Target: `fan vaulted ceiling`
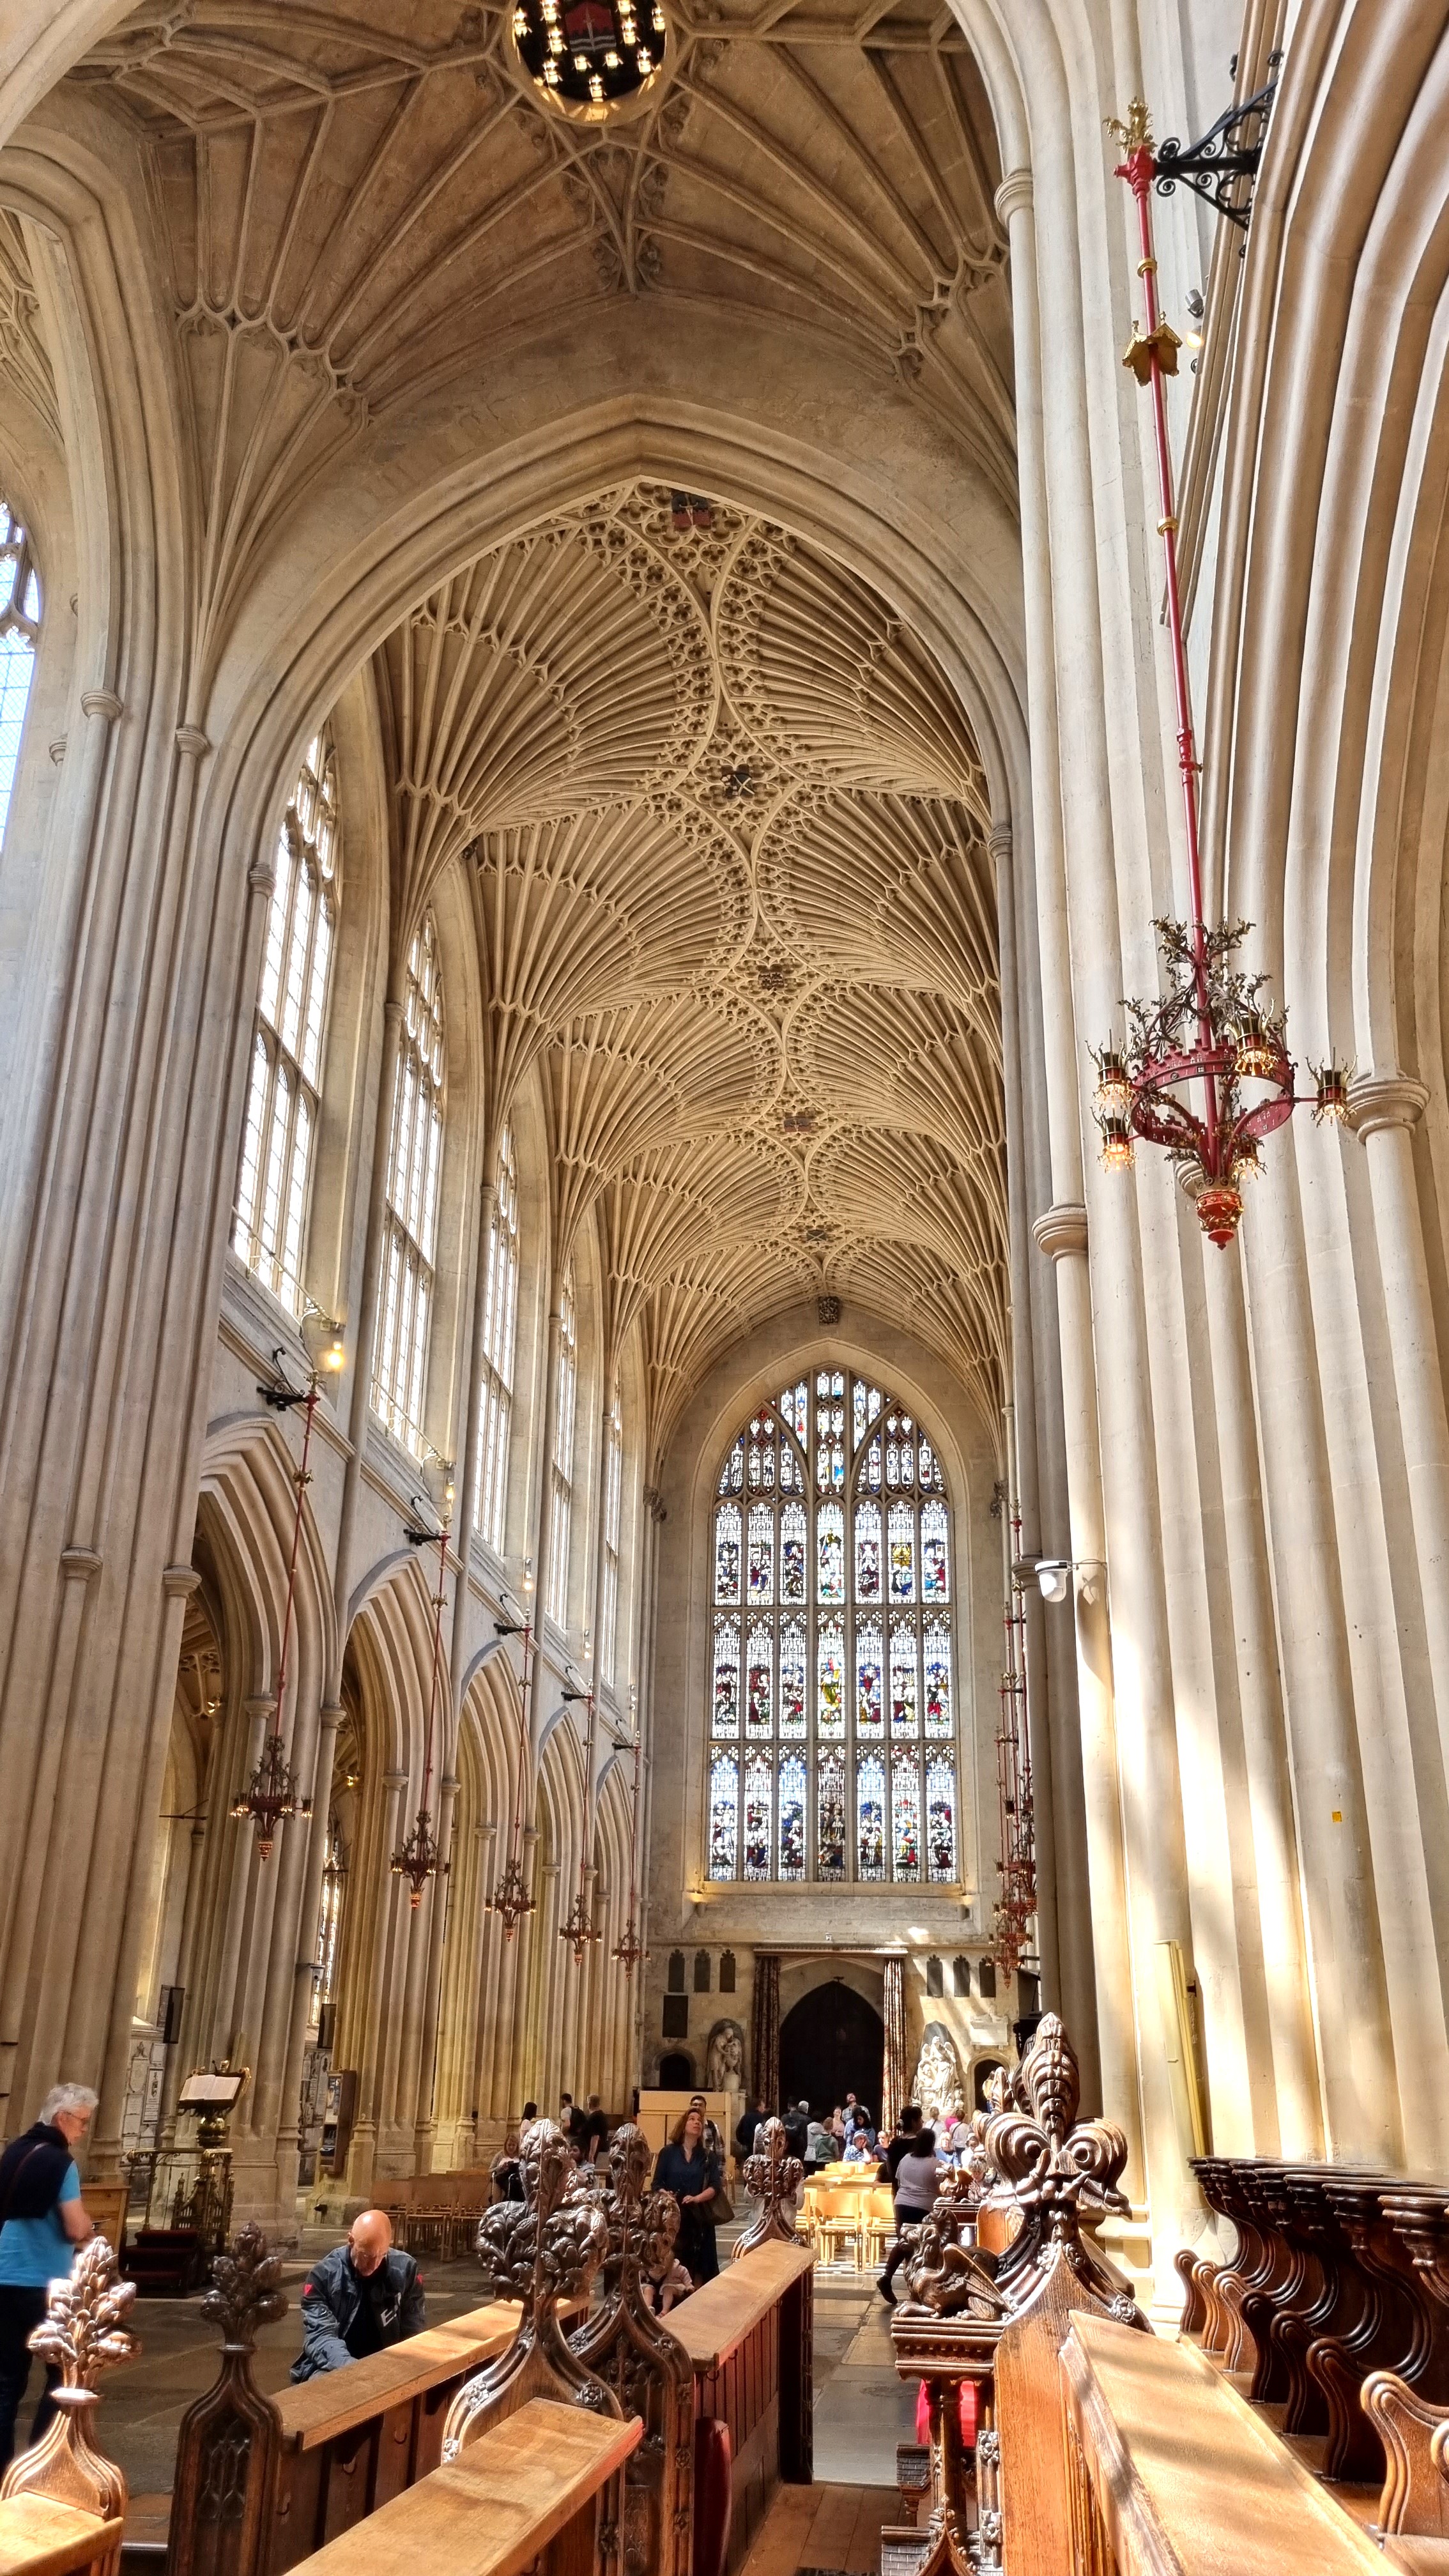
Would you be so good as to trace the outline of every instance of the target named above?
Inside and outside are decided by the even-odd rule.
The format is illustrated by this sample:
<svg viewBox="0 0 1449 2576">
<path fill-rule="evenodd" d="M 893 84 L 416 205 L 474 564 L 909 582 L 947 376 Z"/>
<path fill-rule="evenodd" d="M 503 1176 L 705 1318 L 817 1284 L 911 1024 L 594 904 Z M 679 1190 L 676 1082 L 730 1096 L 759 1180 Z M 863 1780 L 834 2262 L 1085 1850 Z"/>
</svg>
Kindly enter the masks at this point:
<svg viewBox="0 0 1449 2576">
<path fill-rule="evenodd" d="M 481 954 L 488 1100 L 495 1131 L 536 1066 L 545 1084 L 560 1244 L 593 1212 L 599 1225 L 610 1346 L 640 1324 L 657 1430 L 726 1341 L 800 1295 L 836 1295 L 912 1325 L 996 1408 L 1005 1341 L 1005 1198 L 995 915 L 984 778 L 960 712 L 926 653 L 861 582 L 778 528 L 724 506 L 643 486 L 618 491 L 468 565 L 419 606 L 375 658 L 397 796 L 395 864 L 400 921 L 414 921 L 447 867 L 465 867 Z"/>
<path fill-rule="evenodd" d="M 723 1344 L 801 1294 L 837 1295 L 916 1328 L 996 1412 L 1005 1353 L 1005 1194 L 994 897 L 983 773 L 960 709 L 930 656 L 858 579 L 761 518 L 643 486 L 618 490 L 464 566 L 416 608 L 374 657 L 395 796 L 394 924 L 415 921 L 446 870 L 464 869 L 480 953 L 487 1108 L 494 1137 L 525 1079 L 541 1078 L 551 1127 L 557 1239 L 598 1227 L 611 1347 L 640 1331 L 656 1440 Z M 920 413 L 947 469 L 953 453 L 1014 509 L 1009 307 L 994 138 L 979 75 L 948 7 L 921 0 L 695 0 L 676 8 L 670 72 L 636 120 L 582 131 L 551 115 L 507 56 L 504 8 L 400 0 L 147 0 L 72 78 L 141 145 L 175 315 L 205 541 L 195 644 L 203 673 L 300 499 L 380 438 L 405 462 L 407 407 L 506 346 L 537 342 L 542 364 L 596 314 L 690 308 L 725 335 L 762 320 L 831 341 Z"/>
</svg>

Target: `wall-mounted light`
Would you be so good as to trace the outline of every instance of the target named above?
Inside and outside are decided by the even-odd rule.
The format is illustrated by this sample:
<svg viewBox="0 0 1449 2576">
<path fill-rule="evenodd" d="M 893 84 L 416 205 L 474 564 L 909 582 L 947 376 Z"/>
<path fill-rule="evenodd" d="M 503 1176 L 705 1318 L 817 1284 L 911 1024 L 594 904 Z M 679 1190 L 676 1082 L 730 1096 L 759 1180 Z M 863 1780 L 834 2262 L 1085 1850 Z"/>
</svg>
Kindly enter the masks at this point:
<svg viewBox="0 0 1449 2576">
<path fill-rule="evenodd" d="M 1049 1603 L 1060 1604 L 1067 1600 L 1071 1586 L 1072 1560 L 1042 1559 L 1036 1561 L 1034 1569 L 1042 1597 Z"/>
</svg>

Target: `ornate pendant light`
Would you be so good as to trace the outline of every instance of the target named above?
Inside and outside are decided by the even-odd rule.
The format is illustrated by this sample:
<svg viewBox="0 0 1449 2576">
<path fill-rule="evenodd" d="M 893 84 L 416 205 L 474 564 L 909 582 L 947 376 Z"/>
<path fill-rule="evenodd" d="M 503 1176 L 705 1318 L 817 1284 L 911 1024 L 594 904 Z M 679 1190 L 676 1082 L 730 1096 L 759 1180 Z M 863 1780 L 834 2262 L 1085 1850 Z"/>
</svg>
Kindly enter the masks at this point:
<svg viewBox="0 0 1449 2576">
<path fill-rule="evenodd" d="M 648 1956 L 638 1930 L 637 1865 L 641 1749 L 634 1694 L 631 1688 L 631 1714 L 634 1726 L 632 1743 L 633 1761 L 633 1778 L 631 1800 L 631 1834 L 630 1838 L 631 1878 L 628 1914 L 623 1932 L 610 1954 L 623 1968 L 627 1980 Z"/>
<path fill-rule="evenodd" d="M 518 63 L 538 95 L 554 110 L 580 124 L 598 124 L 613 116 L 637 112 L 661 78 L 669 47 L 669 30 L 661 0 L 517 0 L 510 23 L 511 42 Z"/>
<path fill-rule="evenodd" d="M 520 1921 L 537 1909 L 521 1867 L 522 1802 L 524 1777 L 529 1765 L 530 1733 L 530 1694 L 534 1635 L 531 1614 L 533 1586 L 532 1559 L 524 1559 L 523 1588 L 525 1605 L 523 1621 L 511 1624 L 495 1621 L 495 1633 L 501 1636 L 519 1635 L 522 1640 L 522 1667 L 520 1687 L 521 1750 L 519 1780 L 512 1821 L 509 1858 L 490 1895 L 485 1900 L 485 1911 L 498 1914 L 506 1941 L 511 1944 Z"/>
<path fill-rule="evenodd" d="M 257 1387 L 264 1401 L 280 1414 L 300 1404 L 305 1408 L 300 1461 L 293 1474 L 296 1498 L 273 1709 L 274 1723 L 247 1786 L 228 1811 L 233 1820 L 254 1823 L 259 1860 L 269 1860 L 279 1823 L 292 1818 L 310 1819 L 312 1800 L 300 1796 L 298 1776 L 288 1759 L 286 1743 L 281 1730 L 290 1649 L 305 1492 L 310 1480 L 310 1442 L 324 1374 L 340 1371 L 346 1357 L 341 1323 L 310 1306 L 301 1321 L 300 1333 L 309 1364 L 305 1387 L 293 1387 L 286 1374 L 286 1355 L 280 1348 L 273 1353 L 278 1373 L 273 1383 Z"/>
<path fill-rule="evenodd" d="M 1139 214 L 1146 323 L 1135 325 L 1122 361 L 1151 398 L 1160 490 L 1167 605 L 1188 858 L 1190 919 L 1156 922 L 1167 988 L 1155 1001 L 1127 1000 L 1128 1043 L 1093 1051 L 1098 1073 L 1094 1110 L 1107 1169 L 1129 1169 L 1138 1137 L 1167 1149 L 1209 1240 L 1221 1248 L 1233 1242 L 1242 1213 L 1242 1184 L 1260 1169 L 1260 1144 L 1301 1105 L 1311 1106 L 1318 1122 L 1346 1116 L 1350 1072 L 1332 1061 L 1314 1071 L 1315 1092 L 1298 1096 L 1282 1013 L 1264 996 L 1262 975 L 1247 975 L 1229 962 L 1253 925 L 1239 921 L 1208 929 L 1203 919 L 1199 822 L 1199 775 L 1182 624 L 1172 477 L 1163 380 L 1177 371 L 1178 336 L 1159 312 L 1150 195 L 1158 170 L 1145 103 L 1133 100 L 1125 123 L 1109 126 L 1126 155 L 1115 172 L 1132 188 Z M 1200 1109 L 1191 1103 L 1200 1085 Z"/>
<path fill-rule="evenodd" d="M 586 1706 L 585 1775 L 586 1787 L 584 1829 L 581 1836 L 578 1886 L 570 1913 L 559 1927 L 559 1937 L 569 1943 L 574 1964 L 581 1965 L 589 1947 L 601 1940 L 602 1934 L 594 1925 L 587 1901 L 587 1865 L 592 1836 L 595 1691 L 591 1686 L 587 1691 L 567 1689 L 561 1694 L 565 1702 L 583 1702 Z M 589 1643 L 585 1634 L 585 1652 Z"/>
<path fill-rule="evenodd" d="M 446 1556 L 455 1492 L 453 1466 L 433 1456 L 424 1464 L 422 1481 L 439 1522 L 436 1532 L 410 1525 L 405 1533 L 411 1543 L 438 1545 L 438 1589 L 431 1597 L 434 1615 L 431 1682 L 421 1800 L 413 1827 L 391 1859 L 391 1873 L 409 1880 L 411 1910 L 417 1911 L 430 1878 L 448 1873 L 450 1864 L 442 1861 L 430 1813 L 430 1794 L 434 1731 L 441 1675 L 441 1623 L 445 1598 Z"/>
</svg>

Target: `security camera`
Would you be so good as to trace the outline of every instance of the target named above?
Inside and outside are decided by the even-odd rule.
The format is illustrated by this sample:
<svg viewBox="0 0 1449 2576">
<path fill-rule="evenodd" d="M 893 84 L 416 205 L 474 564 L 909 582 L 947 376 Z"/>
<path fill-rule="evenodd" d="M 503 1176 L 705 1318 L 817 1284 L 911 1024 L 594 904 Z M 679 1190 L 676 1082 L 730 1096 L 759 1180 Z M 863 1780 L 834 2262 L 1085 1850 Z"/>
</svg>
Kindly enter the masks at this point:
<svg viewBox="0 0 1449 2576">
<path fill-rule="evenodd" d="M 1048 1603 L 1061 1604 L 1067 1600 L 1071 1588 L 1072 1560 L 1043 1559 L 1036 1562 L 1035 1571 L 1042 1596 Z"/>
</svg>

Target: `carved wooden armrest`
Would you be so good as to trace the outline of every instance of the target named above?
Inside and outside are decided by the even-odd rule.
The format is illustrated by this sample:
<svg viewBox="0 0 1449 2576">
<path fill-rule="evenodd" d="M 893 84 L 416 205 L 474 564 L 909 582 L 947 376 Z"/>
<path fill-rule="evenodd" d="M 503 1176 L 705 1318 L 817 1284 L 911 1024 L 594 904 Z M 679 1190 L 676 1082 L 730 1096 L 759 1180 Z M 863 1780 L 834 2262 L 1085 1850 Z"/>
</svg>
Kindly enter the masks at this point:
<svg viewBox="0 0 1449 2576">
<path fill-rule="evenodd" d="M 1445 2473 L 1443 2436 L 1449 2432 L 1449 2410 L 1426 2403 L 1396 2374 L 1379 2370 L 1366 2378 L 1360 2391 L 1360 2404 L 1381 2440 L 1387 2465 L 1377 2521 L 1383 2533 L 1449 2539 L 1449 2480 Z"/>
</svg>

